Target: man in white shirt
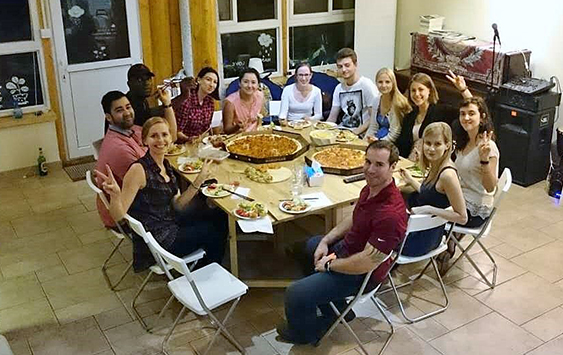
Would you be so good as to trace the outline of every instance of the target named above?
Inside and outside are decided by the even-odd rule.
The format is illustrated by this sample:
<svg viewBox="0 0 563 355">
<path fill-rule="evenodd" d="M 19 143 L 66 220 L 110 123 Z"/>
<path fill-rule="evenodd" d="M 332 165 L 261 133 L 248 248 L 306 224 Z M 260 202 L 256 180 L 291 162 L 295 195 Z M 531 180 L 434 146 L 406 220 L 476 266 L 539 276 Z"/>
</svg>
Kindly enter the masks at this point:
<svg viewBox="0 0 563 355">
<path fill-rule="evenodd" d="M 360 134 L 367 130 L 372 115 L 374 99 L 380 95 L 373 81 L 365 77 L 359 75 L 357 71 L 357 56 L 354 50 L 349 48 L 343 48 L 337 52 L 336 58 L 338 74 L 343 80 L 335 89 L 332 98 L 333 102 L 331 111 L 327 121 L 332 122 L 336 122 L 342 109 L 344 115 L 339 125 L 350 129 L 356 134 Z"/>
</svg>

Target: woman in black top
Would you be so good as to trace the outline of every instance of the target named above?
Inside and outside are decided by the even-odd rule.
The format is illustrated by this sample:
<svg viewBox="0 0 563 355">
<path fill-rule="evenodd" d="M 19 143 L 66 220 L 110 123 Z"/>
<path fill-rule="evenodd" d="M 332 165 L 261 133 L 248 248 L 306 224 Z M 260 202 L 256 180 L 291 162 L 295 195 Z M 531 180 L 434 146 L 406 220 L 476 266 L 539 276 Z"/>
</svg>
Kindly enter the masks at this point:
<svg viewBox="0 0 563 355">
<path fill-rule="evenodd" d="M 196 197 L 202 184 L 209 176 L 210 161 L 205 162 L 197 178 L 184 193 L 180 194 L 177 181 L 171 166 L 164 157 L 172 140 L 167 122 L 159 117 L 153 117 L 143 125 L 142 136 L 143 143 L 149 147 L 148 153 L 130 167 L 123 180 L 122 189 L 117 183 L 108 165 L 107 176 L 96 170 L 104 180 L 102 187 L 110 196 L 110 215 L 117 221 L 121 220 L 127 212 L 134 218 L 141 222 L 163 248 L 178 256 L 184 256 L 200 248 L 206 250 L 206 255 L 197 266 L 203 266 L 211 262 L 220 263 L 223 257 L 227 231 L 226 217 L 222 211 L 200 206 L 192 206 L 199 203 Z M 154 263 L 152 256 L 142 239 L 138 236 L 133 237 L 135 271 L 142 271 Z"/>
<path fill-rule="evenodd" d="M 422 171 L 428 171 L 422 184 L 418 183 L 405 168 L 400 170 L 401 176 L 405 182 L 417 191 L 409 197 L 408 205 L 412 213 L 436 215 L 448 221 L 461 224 L 467 223 L 467 216 L 465 202 L 455 166 L 450 157 L 452 152 L 452 131 L 448 124 L 441 122 L 436 122 L 428 125 L 424 131 L 422 139 L 422 152 L 419 161 Z M 409 235 L 402 254 L 408 256 L 418 256 L 423 255 L 434 249 L 440 244 L 443 233 L 443 226 L 431 230 L 419 232 Z M 453 210 L 446 210 L 450 205 Z"/>
<path fill-rule="evenodd" d="M 417 73 L 411 77 L 406 94 L 410 104 L 414 109 L 404 117 L 401 132 L 395 143 L 399 150 L 401 156 L 412 160 L 417 161 L 421 149 L 419 139 L 421 138 L 425 128 L 431 123 L 436 122 L 443 122 L 445 119 L 442 108 L 438 104 L 439 97 L 435 85 L 430 76 L 423 73 Z M 472 96 L 466 85 L 464 77 L 455 75 L 451 70 L 446 76 L 458 90 L 464 99 Z"/>
</svg>

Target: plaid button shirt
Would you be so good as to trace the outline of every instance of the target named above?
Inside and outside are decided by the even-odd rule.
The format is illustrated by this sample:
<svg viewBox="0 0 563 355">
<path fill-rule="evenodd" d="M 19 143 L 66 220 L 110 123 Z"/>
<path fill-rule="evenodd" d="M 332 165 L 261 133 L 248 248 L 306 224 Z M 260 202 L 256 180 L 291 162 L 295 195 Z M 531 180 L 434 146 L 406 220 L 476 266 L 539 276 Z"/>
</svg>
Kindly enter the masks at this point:
<svg viewBox="0 0 563 355">
<path fill-rule="evenodd" d="M 176 116 L 178 130 L 190 137 L 197 136 L 206 131 L 210 126 L 214 110 L 214 101 L 208 94 L 204 99 L 202 104 L 200 106 L 196 89 L 191 89 L 189 95 L 180 106 Z"/>
</svg>

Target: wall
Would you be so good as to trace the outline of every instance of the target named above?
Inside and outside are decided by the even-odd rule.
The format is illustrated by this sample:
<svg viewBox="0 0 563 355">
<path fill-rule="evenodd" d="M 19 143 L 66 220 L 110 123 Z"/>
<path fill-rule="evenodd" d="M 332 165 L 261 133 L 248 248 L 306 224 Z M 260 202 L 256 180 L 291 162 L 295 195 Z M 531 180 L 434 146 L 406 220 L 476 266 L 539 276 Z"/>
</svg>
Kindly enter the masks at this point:
<svg viewBox="0 0 563 355">
<path fill-rule="evenodd" d="M 444 28 L 458 31 L 484 39 L 492 39 L 493 32 L 491 28 L 491 23 L 497 23 L 502 43 L 503 49 L 521 49 L 526 48 L 532 50 L 531 61 L 531 69 L 534 77 L 549 79 L 553 74 L 563 81 L 563 67 L 561 63 L 563 52 L 563 2 L 556 0 L 468 0 L 462 1 L 438 0 L 415 1 L 411 0 L 398 0 L 396 33 L 395 64 L 397 68 L 409 68 L 410 54 L 410 37 L 409 33 L 418 30 L 419 16 L 425 14 L 437 14 L 445 16 Z M 561 118 L 557 124 L 563 128 Z M 560 112 L 559 117 L 563 116 Z"/>
<path fill-rule="evenodd" d="M 47 162 L 55 162 L 60 160 L 58 151 L 56 130 L 54 122 L 45 122 L 47 123 L 36 124 L 11 128 L 5 128 L 0 130 L 0 172 L 31 166 L 36 164 L 38 155 L 38 148 L 42 146 Z"/>
<path fill-rule="evenodd" d="M 381 67 L 387 67 L 392 68 L 394 60 L 395 30 L 397 0 L 366 0 L 362 1 L 356 1 L 355 16 L 355 41 L 354 46 L 358 56 L 358 69 L 360 74 L 374 80 L 375 74 Z"/>
</svg>

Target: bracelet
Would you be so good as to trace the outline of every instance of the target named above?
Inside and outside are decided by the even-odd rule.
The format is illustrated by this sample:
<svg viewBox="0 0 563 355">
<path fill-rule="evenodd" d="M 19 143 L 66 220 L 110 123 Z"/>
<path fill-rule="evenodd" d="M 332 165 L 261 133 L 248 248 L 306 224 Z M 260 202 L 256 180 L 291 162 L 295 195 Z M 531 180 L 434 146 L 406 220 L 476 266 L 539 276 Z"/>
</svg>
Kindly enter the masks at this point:
<svg viewBox="0 0 563 355">
<path fill-rule="evenodd" d="M 163 105 L 163 108 L 167 109 L 165 108 L 171 108 L 172 106 L 172 104 L 167 104 L 169 105 Z"/>
<path fill-rule="evenodd" d="M 488 165 L 489 163 L 489 161 L 480 161 L 480 164 L 483 165 Z"/>
<path fill-rule="evenodd" d="M 468 91 L 467 85 L 463 90 L 459 90 L 460 93 L 462 93 L 466 91 L 467 89 Z"/>
</svg>

